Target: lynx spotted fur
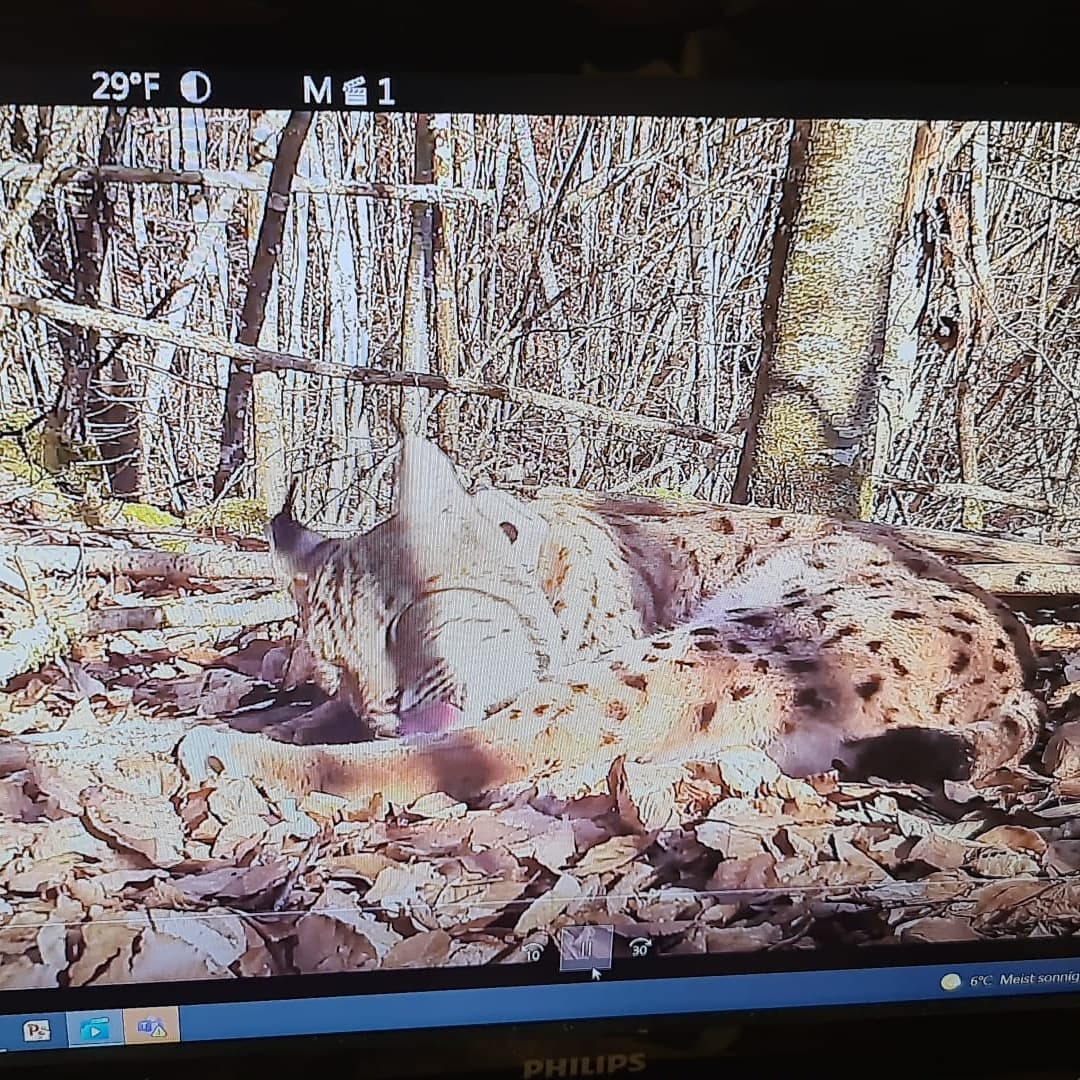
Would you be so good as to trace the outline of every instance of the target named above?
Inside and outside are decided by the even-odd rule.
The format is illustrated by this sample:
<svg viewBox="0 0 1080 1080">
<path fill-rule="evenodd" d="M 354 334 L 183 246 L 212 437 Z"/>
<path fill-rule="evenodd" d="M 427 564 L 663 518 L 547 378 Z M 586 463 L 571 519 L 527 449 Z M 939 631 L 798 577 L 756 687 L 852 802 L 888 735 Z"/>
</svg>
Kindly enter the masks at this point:
<svg viewBox="0 0 1080 1080">
<path fill-rule="evenodd" d="M 423 749 L 431 783 L 472 791 L 490 781 L 594 763 L 602 772 L 618 754 L 640 761 L 701 760 L 738 745 L 761 748 L 791 777 L 839 768 L 850 774 L 935 785 L 945 779 L 980 779 L 1029 752 L 1039 731 L 1040 707 L 1026 686 L 1031 657 L 1025 629 L 1003 605 L 952 568 L 884 528 L 748 507 L 687 510 L 658 501 L 554 491 L 526 501 L 497 490 L 468 494 L 441 450 L 423 439 L 406 438 L 400 457 L 394 515 L 361 537 L 333 541 L 301 528 L 285 510 L 272 523 L 275 548 L 292 573 L 300 613 L 299 638 L 336 700 L 379 731 L 405 736 L 386 761 Z M 298 742 L 318 742 L 318 724 L 302 721 L 274 734 Z"/>
</svg>

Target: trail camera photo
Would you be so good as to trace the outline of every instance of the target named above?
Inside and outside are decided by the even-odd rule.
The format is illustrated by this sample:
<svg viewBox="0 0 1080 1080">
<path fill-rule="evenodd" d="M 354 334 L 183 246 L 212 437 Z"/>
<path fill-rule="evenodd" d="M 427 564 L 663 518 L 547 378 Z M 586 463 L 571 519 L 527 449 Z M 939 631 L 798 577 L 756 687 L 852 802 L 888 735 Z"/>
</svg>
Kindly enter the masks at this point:
<svg viewBox="0 0 1080 1080">
<path fill-rule="evenodd" d="M 1072 935 L 1080 926 L 1080 251 L 1080 130 L 1067 124 L 240 111 L 0 107 L 0 988 L 19 989 L 526 963 L 558 954 L 566 927 L 597 927 L 618 961 L 644 940 L 654 957 L 837 950 Z"/>
</svg>

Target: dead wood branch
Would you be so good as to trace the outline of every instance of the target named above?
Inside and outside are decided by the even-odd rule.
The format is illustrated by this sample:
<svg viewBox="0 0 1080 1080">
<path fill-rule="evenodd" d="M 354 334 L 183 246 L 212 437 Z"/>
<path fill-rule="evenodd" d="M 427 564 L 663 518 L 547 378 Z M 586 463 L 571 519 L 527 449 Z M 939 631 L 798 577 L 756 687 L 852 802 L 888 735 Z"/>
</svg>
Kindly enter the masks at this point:
<svg viewBox="0 0 1080 1080">
<path fill-rule="evenodd" d="M 260 192 L 267 190 L 269 177 L 258 172 L 207 170 L 179 170 L 104 165 L 96 167 L 67 167 L 54 171 L 55 182 L 63 184 L 100 180 L 133 184 L 169 184 Z M 297 176 L 292 191 L 302 193 L 402 201 L 422 201 L 432 203 L 465 203 L 494 204 L 494 192 L 485 189 L 453 187 L 436 184 L 408 184 L 342 180 L 319 181 Z M 33 180 L 42 174 L 43 166 L 15 162 L 0 162 L 0 181 Z"/>
<path fill-rule="evenodd" d="M 464 393 L 543 409 L 592 421 L 731 448 L 741 445 L 741 437 L 692 425 L 617 410 L 531 389 L 485 383 L 471 379 L 367 367 L 355 367 L 234 343 L 216 336 L 115 312 L 99 310 L 50 299 L 0 292 L 0 306 L 59 321 L 164 342 L 253 364 L 256 371 L 300 371 L 327 378 L 350 379 L 365 385 L 421 387 L 437 391 Z"/>
<path fill-rule="evenodd" d="M 179 555 L 161 551 L 99 548 L 83 549 L 44 545 L 19 548 L 19 557 L 29 569 L 45 573 L 121 574 L 134 578 L 160 577 L 218 581 L 224 580 L 275 581 L 280 574 L 270 553 L 225 551 L 190 555 Z M 1080 593 L 1080 569 L 1070 569 L 1068 558 L 1054 562 L 1023 560 L 1017 561 L 963 564 L 963 572 L 982 587 L 993 592 L 1008 595 Z M 0 559 L 10 551 L 0 547 Z"/>
<path fill-rule="evenodd" d="M 1012 564 L 1030 564 L 1080 566 L 1080 551 L 1043 544 L 1003 539 L 969 533 L 906 526 L 894 528 L 896 532 L 905 539 L 936 553 L 951 556 L 951 561 L 961 564 L 988 562 L 998 562 Z"/>
<path fill-rule="evenodd" d="M 910 526 L 896 526 L 851 520 L 845 522 L 845 529 L 871 536 L 885 528 L 904 540 L 940 555 L 948 556 L 950 561 L 959 564 L 988 562 L 1072 566 L 1080 566 L 1080 551 L 1044 544 L 1004 539 L 976 534 Z M 784 509 L 737 504 L 715 504 L 695 498 L 680 496 L 676 501 L 631 495 L 603 495 L 603 502 L 629 516 L 646 516 L 660 514 L 670 517 L 680 517 L 711 509 L 723 509 L 734 515 L 762 519 L 785 513 Z M 600 496 L 579 490 L 554 487 L 543 489 L 549 494 L 558 494 L 573 503 L 588 507 Z"/>
<path fill-rule="evenodd" d="M 17 548 L 19 557 L 28 568 L 41 573 L 81 573 L 103 575 L 121 574 L 133 578 L 153 577 L 198 579 L 210 581 L 234 579 L 255 580 L 277 578 L 277 572 L 269 553 L 224 550 L 195 554 L 176 554 L 164 551 L 110 548 L 84 548 L 42 544 Z M 0 563 L 15 554 L 16 548 L 0 545 Z"/>
<path fill-rule="evenodd" d="M 124 606 L 89 611 L 85 609 L 59 614 L 44 609 L 28 624 L 13 631 L 0 642 L 0 685 L 23 673 L 37 669 L 67 654 L 73 643 L 88 637 L 134 631 L 215 627 L 255 627 L 271 623 L 284 622 L 295 618 L 296 610 L 291 596 L 281 590 L 260 596 L 228 601 L 210 601 L 202 598 L 188 597 L 175 601 Z"/>
<path fill-rule="evenodd" d="M 884 476 L 879 478 L 880 482 L 894 488 L 925 494 L 958 497 L 969 500 L 980 500 L 1030 510 L 1041 513 L 1050 513 L 1053 509 L 1045 499 L 1023 495 L 997 489 L 985 484 L 957 482 L 934 483 Z"/>
<path fill-rule="evenodd" d="M 962 566 L 962 572 L 983 588 L 1000 596 L 1040 595 L 1057 596 L 1080 595 L 1080 568 L 1067 568 L 1060 565 L 1037 564 L 973 563 Z"/>
<path fill-rule="evenodd" d="M 290 620 L 295 617 L 296 609 L 292 599 L 286 592 L 275 592 L 258 597 L 227 601 L 211 601 L 191 597 L 165 603 L 147 604 L 100 609 L 87 614 L 82 631 L 89 636 L 131 631 L 209 627 L 251 627 Z"/>
<path fill-rule="evenodd" d="M 1080 625 L 1073 623 L 1049 623 L 1030 627 L 1029 632 L 1030 639 L 1040 648 L 1046 650 L 1063 650 L 1080 651 Z"/>
</svg>

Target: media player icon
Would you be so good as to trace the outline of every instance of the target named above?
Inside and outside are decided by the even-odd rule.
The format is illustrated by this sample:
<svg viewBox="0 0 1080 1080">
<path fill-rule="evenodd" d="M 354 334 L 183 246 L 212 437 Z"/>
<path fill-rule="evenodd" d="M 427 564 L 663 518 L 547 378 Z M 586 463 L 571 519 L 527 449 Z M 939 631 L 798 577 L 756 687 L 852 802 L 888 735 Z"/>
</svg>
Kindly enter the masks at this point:
<svg viewBox="0 0 1080 1080">
<path fill-rule="evenodd" d="M 79 1047 L 122 1045 L 124 1040 L 120 1010 L 102 1010 L 93 1012 L 68 1013 L 66 1017 L 69 1047 Z"/>
<path fill-rule="evenodd" d="M 564 927 L 561 933 L 559 946 L 560 972 L 592 972 L 592 979 L 598 979 L 601 972 L 611 969 L 613 954 L 613 929 L 610 925 L 587 924 L 585 925 Z"/>
<path fill-rule="evenodd" d="M 110 1041 L 110 1019 L 105 1016 L 100 1016 L 81 1021 L 79 1028 L 79 1040 L 84 1043 L 97 1043 Z"/>
</svg>

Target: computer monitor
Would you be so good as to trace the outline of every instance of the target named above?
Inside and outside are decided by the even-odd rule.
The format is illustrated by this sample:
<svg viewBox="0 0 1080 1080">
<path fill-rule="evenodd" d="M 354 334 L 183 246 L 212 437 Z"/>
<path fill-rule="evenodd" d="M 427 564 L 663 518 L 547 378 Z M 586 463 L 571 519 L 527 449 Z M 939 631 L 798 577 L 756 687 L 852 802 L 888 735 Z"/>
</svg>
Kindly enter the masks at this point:
<svg viewBox="0 0 1080 1080">
<path fill-rule="evenodd" d="M 534 1024 L 936 1005 L 941 1010 L 1077 991 L 1080 618 L 1080 428 L 1077 417 L 1078 129 L 1015 91 L 921 97 L 918 109 L 880 92 L 611 79 L 467 78 L 383 70 L 143 68 L 0 71 L 0 624 L 0 1049 L 22 1060 L 305 1036 L 405 1036 Z M 526 1076 L 569 1075 L 567 1062 L 532 1057 Z M 619 1052 L 600 1071 L 639 1071 L 638 1055 Z"/>
</svg>

